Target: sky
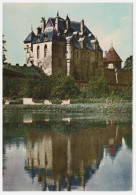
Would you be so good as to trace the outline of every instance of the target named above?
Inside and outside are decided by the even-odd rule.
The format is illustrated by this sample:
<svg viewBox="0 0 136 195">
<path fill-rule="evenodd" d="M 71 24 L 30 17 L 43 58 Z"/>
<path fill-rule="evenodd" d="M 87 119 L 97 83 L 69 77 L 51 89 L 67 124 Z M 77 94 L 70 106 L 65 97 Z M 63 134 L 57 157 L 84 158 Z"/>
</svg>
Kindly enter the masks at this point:
<svg viewBox="0 0 136 195">
<path fill-rule="evenodd" d="M 3 19 L 2 24 L 3 28 L 2 32 L 5 36 L 7 42 L 6 46 L 7 50 L 7 61 L 13 64 L 19 63 L 22 66 L 25 62 L 25 53 L 24 46 L 23 42 L 27 36 L 31 31 L 31 25 L 34 32 L 39 25 L 40 27 L 40 21 L 41 17 L 45 17 L 46 21 L 50 17 L 55 17 L 58 10 L 60 16 L 65 19 L 67 14 L 68 14 L 71 21 L 75 21 L 79 22 L 84 19 L 85 24 L 90 30 L 98 39 L 100 45 L 103 51 L 108 51 L 112 45 L 119 55 L 124 62 L 126 58 L 133 54 L 133 29 L 132 31 L 133 25 L 133 14 L 132 10 L 133 3 L 94 3 L 88 2 L 86 3 L 3 3 Z"/>
</svg>

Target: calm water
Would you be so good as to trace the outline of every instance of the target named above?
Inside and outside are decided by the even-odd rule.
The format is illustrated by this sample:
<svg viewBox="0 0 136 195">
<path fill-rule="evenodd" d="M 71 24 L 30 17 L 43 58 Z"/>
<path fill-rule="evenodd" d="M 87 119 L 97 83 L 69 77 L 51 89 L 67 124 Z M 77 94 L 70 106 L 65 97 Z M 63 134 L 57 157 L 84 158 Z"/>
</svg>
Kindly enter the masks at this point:
<svg viewBox="0 0 136 195">
<path fill-rule="evenodd" d="M 132 189 L 132 132 L 131 115 L 121 115 L 83 114 L 34 114 L 12 113 L 4 113 L 3 118 L 4 121 L 3 126 L 3 191 L 55 191 L 62 190 L 97 191 L 124 191 Z"/>
</svg>

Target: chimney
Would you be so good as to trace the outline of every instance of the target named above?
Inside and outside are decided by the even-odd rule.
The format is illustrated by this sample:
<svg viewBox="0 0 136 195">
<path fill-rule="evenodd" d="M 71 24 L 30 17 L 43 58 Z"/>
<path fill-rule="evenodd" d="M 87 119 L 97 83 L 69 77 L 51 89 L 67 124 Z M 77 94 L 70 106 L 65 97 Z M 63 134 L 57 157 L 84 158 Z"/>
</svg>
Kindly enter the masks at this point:
<svg viewBox="0 0 136 195">
<path fill-rule="evenodd" d="M 67 14 L 66 21 L 66 29 L 69 30 L 70 28 L 70 20 Z"/>
<path fill-rule="evenodd" d="M 83 34 L 84 32 L 84 20 L 82 18 L 80 25 L 80 30 Z"/>
<path fill-rule="evenodd" d="M 59 31 L 59 12 L 57 12 L 57 15 L 55 19 L 55 28 L 58 33 Z"/>
<path fill-rule="evenodd" d="M 42 28 L 38 27 L 37 30 L 37 35 L 41 34 Z"/>
<path fill-rule="evenodd" d="M 41 32 L 43 33 L 46 25 L 46 21 L 44 17 L 42 17 L 41 20 Z"/>
</svg>

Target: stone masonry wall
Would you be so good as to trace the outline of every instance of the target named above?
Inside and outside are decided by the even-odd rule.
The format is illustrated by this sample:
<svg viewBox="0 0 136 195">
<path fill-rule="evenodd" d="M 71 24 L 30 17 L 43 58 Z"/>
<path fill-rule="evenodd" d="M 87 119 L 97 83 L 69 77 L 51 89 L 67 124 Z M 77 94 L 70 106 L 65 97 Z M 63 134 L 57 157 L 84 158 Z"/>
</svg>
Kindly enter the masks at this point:
<svg viewBox="0 0 136 195">
<path fill-rule="evenodd" d="M 102 52 L 96 51 L 92 51 L 88 50 L 85 48 L 81 49 L 83 50 L 75 49 L 74 49 L 73 53 L 74 53 L 73 57 L 74 73 L 74 78 L 78 81 L 90 82 L 88 81 L 95 75 L 101 76 L 102 72 L 103 63 L 102 62 Z"/>
<path fill-rule="evenodd" d="M 127 70 L 123 70 L 122 68 L 122 70 L 118 70 L 118 85 L 132 85 L 132 72 Z M 116 84 L 116 80 L 115 71 L 114 69 L 104 69 L 104 78 L 107 80 L 108 84 Z"/>
<path fill-rule="evenodd" d="M 60 72 L 64 73 L 66 76 L 67 72 L 66 57 L 66 43 L 61 41 L 55 41 L 55 39 L 52 43 L 52 75 L 54 75 Z"/>
<path fill-rule="evenodd" d="M 33 48 L 34 60 L 34 65 L 38 66 L 43 68 L 44 72 L 48 75 L 52 75 L 52 42 L 46 42 L 38 44 L 33 44 Z M 37 59 L 37 48 L 39 45 L 39 51 L 40 49 L 39 55 L 39 59 Z M 44 48 L 46 44 L 47 47 L 46 52 L 46 57 L 45 55 Z"/>
<path fill-rule="evenodd" d="M 132 71 L 126 70 L 125 70 L 121 69 L 123 70 L 118 70 L 118 76 L 119 84 L 132 85 Z"/>
</svg>

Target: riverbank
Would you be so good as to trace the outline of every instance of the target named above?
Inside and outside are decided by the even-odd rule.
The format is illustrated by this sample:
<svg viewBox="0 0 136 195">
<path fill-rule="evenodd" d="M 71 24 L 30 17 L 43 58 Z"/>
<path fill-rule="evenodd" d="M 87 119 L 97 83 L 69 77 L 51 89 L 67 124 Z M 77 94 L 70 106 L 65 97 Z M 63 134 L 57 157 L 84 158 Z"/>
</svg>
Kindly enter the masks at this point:
<svg viewBox="0 0 136 195">
<path fill-rule="evenodd" d="M 117 112 L 124 113 L 131 113 L 132 111 L 132 102 L 125 102 L 120 103 L 108 103 L 110 104 L 102 103 L 97 103 L 83 104 L 79 104 L 61 105 L 23 105 L 3 105 L 3 112 L 23 112 L 38 113 L 38 112 L 42 113 L 53 112 L 58 113 L 56 112 L 65 113 L 93 113 L 91 112 L 98 113 L 119 113 Z"/>
</svg>

